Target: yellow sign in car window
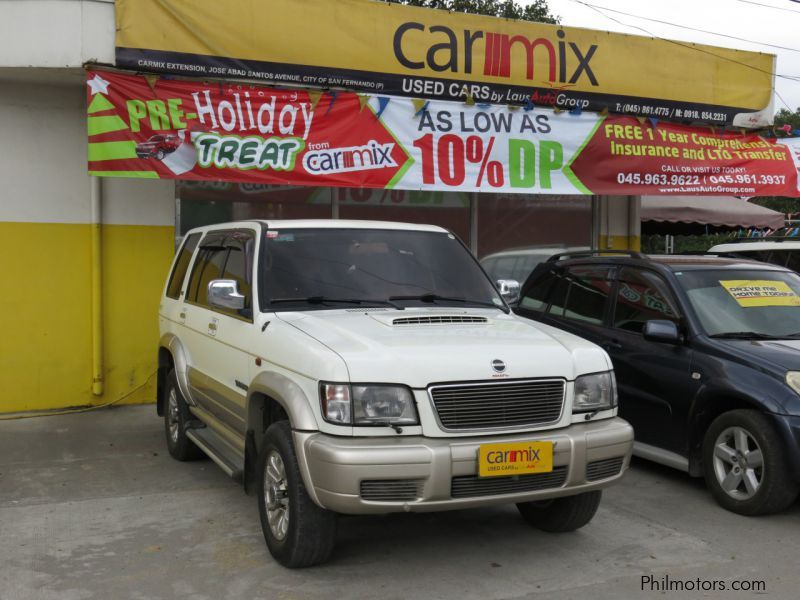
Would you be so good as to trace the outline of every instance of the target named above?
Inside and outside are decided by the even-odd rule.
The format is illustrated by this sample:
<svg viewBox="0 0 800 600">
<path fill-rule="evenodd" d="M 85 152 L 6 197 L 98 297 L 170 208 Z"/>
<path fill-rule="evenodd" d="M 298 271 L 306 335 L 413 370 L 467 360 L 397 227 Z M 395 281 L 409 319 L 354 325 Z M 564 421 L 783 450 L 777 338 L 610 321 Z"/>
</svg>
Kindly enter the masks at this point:
<svg viewBox="0 0 800 600">
<path fill-rule="evenodd" d="M 720 283 L 742 307 L 791 306 L 800 306 L 800 297 L 789 286 L 786 282 L 771 280 L 721 280 Z"/>
</svg>

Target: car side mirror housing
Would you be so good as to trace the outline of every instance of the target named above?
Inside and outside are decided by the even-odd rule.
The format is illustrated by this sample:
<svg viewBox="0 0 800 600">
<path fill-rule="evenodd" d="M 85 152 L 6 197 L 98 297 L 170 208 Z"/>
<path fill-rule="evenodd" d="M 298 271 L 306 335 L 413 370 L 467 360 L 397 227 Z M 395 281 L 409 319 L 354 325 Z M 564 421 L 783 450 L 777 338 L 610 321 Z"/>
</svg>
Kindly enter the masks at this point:
<svg viewBox="0 0 800 600">
<path fill-rule="evenodd" d="M 501 279 L 496 282 L 497 290 L 506 302 L 510 304 L 516 303 L 519 299 L 520 295 L 520 283 L 515 280 L 509 280 Z"/>
<path fill-rule="evenodd" d="M 656 342 L 676 344 L 680 343 L 681 339 L 680 333 L 677 326 L 673 321 L 665 320 L 648 320 L 645 324 L 643 330 L 643 336 L 645 340 Z"/>
<path fill-rule="evenodd" d="M 208 285 L 207 298 L 209 305 L 218 308 L 234 310 L 241 310 L 245 308 L 245 297 L 239 293 L 237 281 L 229 279 L 214 279 Z"/>
</svg>

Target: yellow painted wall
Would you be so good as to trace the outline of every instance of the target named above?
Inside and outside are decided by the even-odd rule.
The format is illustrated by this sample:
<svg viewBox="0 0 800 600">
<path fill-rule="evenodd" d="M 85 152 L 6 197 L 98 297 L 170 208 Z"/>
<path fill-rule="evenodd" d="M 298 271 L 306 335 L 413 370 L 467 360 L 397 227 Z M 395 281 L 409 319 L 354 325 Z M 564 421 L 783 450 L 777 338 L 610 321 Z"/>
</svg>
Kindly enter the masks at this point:
<svg viewBox="0 0 800 600">
<path fill-rule="evenodd" d="M 104 358 L 105 392 L 100 398 L 91 394 L 91 331 L 90 226 L 86 224 L 68 224 L 0 222 L 0 235 L 6 254 L 0 303 L 0 313 L 4 321 L 0 329 L 0 412 L 17 412 L 102 404 L 128 396 L 119 403 L 140 403 L 154 401 L 158 335 L 157 315 L 159 299 L 174 250 L 174 228 L 166 226 L 103 225 Z"/>
</svg>

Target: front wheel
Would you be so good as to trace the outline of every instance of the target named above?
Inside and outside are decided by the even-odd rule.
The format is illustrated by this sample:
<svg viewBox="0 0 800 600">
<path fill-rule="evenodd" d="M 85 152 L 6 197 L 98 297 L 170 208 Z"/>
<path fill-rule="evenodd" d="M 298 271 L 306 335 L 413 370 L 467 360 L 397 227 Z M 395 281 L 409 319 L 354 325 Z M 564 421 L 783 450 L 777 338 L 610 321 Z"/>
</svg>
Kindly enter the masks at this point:
<svg viewBox="0 0 800 600">
<path fill-rule="evenodd" d="M 273 557 L 281 564 L 290 568 L 301 568 L 325 562 L 331 555 L 335 542 L 337 518 L 336 513 L 321 508 L 315 504 L 306 491 L 299 469 L 294 449 L 290 424 L 286 421 L 280 421 L 268 427 L 262 446 L 256 471 L 258 475 L 257 494 L 261 524 L 266 543 Z"/>
<path fill-rule="evenodd" d="M 529 524 L 544 531 L 555 533 L 575 531 L 589 523 L 594 516 L 599 506 L 602 495 L 602 491 L 593 491 L 539 502 L 523 502 L 516 505 L 523 519 Z"/>
<path fill-rule="evenodd" d="M 774 513 L 789 507 L 798 496 L 798 483 L 792 479 L 789 467 L 785 458 L 786 450 L 781 443 L 779 433 L 765 415 L 755 410 L 734 410 L 723 414 L 715 419 L 706 433 L 703 446 L 703 462 L 706 482 L 717 502 L 727 510 L 748 516 Z"/>
</svg>

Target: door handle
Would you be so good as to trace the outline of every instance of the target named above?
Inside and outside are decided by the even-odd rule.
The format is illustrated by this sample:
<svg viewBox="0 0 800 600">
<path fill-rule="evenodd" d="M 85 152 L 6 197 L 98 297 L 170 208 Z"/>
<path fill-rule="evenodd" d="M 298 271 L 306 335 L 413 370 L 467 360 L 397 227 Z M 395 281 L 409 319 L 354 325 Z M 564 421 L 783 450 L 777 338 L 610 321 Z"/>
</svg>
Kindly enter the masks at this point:
<svg viewBox="0 0 800 600">
<path fill-rule="evenodd" d="M 605 342 L 602 346 L 606 351 L 618 350 L 622 350 L 623 348 L 622 344 L 617 340 L 611 340 L 613 341 Z"/>
</svg>

